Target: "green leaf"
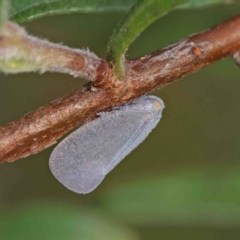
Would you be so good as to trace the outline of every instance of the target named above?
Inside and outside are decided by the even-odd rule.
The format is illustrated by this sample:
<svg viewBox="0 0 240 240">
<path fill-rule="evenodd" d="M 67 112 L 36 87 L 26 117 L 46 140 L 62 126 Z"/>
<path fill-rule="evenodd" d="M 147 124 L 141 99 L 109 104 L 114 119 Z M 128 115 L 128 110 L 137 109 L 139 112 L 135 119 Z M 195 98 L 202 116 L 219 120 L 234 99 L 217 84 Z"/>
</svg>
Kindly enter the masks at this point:
<svg viewBox="0 0 240 240">
<path fill-rule="evenodd" d="M 131 182 L 125 185 L 119 186 L 103 195 L 100 202 L 100 208 L 108 212 L 113 216 L 132 223 L 141 225 L 157 223 L 165 224 L 219 226 L 239 226 L 240 222 L 240 174 L 239 170 L 225 171 L 227 172 L 218 173 L 203 171 L 191 171 L 180 173 L 170 174 L 163 176 L 157 176 Z"/>
<path fill-rule="evenodd" d="M 12 20 L 19 23 L 24 22 L 44 16 L 48 16 L 54 14 L 58 14 L 75 12 L 88 13 L 104 12 L 115 11 L 125 11 L 129 9 L 137 0 L 12 0 L 12 5 L 10 15 Z"/>
<path fill-rule="evenodd" d="M 26 206 L 21 206 L 18 208 L 6 210 L 1 212 L 0 227 L 0 239 L 3 240 L 65 240 L 77 240 L 81 239 L 88 240 L 98 240 L 102 239 L 107 240 L 136 240 L 137 238 L 135 234 L 127 228 L 123 227 L 102 215 L 95 211 L 86 207 L 83 208 L 79 206 L 59 204 L 58 202 L 50 203 L 44 202 L 46 203 L 37 203 Z"/>
<path fill-rule="evenodd" d="M 107 48 L 107 60 L 113 63 L 115 71 L 115 73 L 118 78 L 122 78 L 125 74 L 125 54 L 127 50 L 130 45 L 139 35 L 145 29 L 158 18 L 164 15 L 171 10 L 182 4 L 187 2 L 188 0 L 139 0 L 128 12 L 114 31 L 113 35 L 112 35 Z"/>
<path fill-rule="evenodd" d="M 237 2 L 239 2 L 239 0 L 229 0 L 231 1 L 227 0 L 189 0 L 188 3 L 184 4 L 181 8 L 194 8 L 205 7 L 216 4 L 227 4 Z"/>
<path fill-rule="evenodd" d="M 11 8 L 10 15 L 12 20 L 19 23 L 28 21 L 44 16 L 48 16 L 54 14 L 58 14 L 75 12 L 88 13 L 104 12 L 115 11 L 126 11 L 138 0 L 11 0 Z M 183 7 L 199 7 L 216 3 L 229 2 L 229 0 L 191 0 Z"/>
</svg>

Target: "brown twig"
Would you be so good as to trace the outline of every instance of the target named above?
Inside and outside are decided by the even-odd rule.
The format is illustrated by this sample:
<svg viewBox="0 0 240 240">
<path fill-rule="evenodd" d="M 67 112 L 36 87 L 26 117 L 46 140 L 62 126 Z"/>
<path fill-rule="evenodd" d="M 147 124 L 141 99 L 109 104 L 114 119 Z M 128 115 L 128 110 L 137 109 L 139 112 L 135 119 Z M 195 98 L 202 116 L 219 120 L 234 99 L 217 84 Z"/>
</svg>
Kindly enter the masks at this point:
<svg viewBox="0 0 240 240">
<path fill-rule="evenodd" d="M 7 161 L 11 162 L 18 159 L 38 152 L 56 143 L 56 140 L 74 127 L 86 121 L 94 118 L 98 112 L 109 110 L 113 107 L 124 103 L 163 86 L 194 72 L 224 57 L 231 55 L 240 49 L 240 15 L 204 32 L 191 36 L 165 48 L 152 53 L 138 59 L 126 62 L 128 71 L 124 81 L 117 81 L 109 64 L 105 62 L 98 69 L 99 78 L 93 84 L 89 84 L 80 90 L 76 90 L 64 97 L 55 101 L 4 126 L 0 127 L 0 161 Z"/>
</svg>

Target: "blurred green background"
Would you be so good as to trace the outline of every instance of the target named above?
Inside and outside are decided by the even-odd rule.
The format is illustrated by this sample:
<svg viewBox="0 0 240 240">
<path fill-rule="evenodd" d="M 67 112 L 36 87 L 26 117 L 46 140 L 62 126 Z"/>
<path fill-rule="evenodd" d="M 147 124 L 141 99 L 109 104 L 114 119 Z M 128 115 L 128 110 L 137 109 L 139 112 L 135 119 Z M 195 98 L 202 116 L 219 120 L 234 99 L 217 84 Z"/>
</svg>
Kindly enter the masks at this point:
<svg viewBox="0 0 240 240">
<path fill-rule="evenodd" d="M 78 195 L 64 188 L 52 175 L 48 166 L 48 160 L 54 146 L 36 155 L 11 163 L 0 164 L 0 240 L 64 240 L 68 239 L 99 240 L 178 239 L 203 239 L 207 240 L 220 239 L 240 239 L 240 112 L 240 70 L 230 57 L 208 67 L 196 73 L 153 93 L 163 99 L 166 105 L 161 122 L 145 141 L 108 175 L 100 186 L 89 195 Z M 33 73 L 29 74 L 8 75 L 0 74 L 0 124 L 3 125 L 83 85 L 84 80 L 61 74 L 46 73 L 41 75 Z M 33 21 L 24 25 L 28 33 L 76 48 L 88 48 L 99 56 L 104 57 L 108 40 L 114 28 L 124 14 L 114 12 L 103 14 L 76 14 L 52 16 Z M 136 40 L 127 53 L 129 59 L 138 57 L 165 46 L 191 34 L 204 30 L 225 20 L 239 13 L 240 4 L 216 6 L 198 10 L 175 11 L 154 23 Z"/>
</svg>

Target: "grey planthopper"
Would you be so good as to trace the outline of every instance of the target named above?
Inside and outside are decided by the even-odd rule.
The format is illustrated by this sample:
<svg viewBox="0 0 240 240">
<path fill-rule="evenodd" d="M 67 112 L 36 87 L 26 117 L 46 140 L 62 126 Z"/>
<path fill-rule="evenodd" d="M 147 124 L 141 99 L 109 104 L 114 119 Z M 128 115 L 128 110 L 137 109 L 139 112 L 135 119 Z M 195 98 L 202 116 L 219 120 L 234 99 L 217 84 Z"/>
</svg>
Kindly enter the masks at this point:
<svg viewBox="0 0 240 240">
<path fill-rule="evenodd" d="M 155 96 L 144 96 L 122 106 L 118 107 L 109 112 L 99 113 L 100 117 L 83 125 L 63 140 L 52 152 L 49 163 L 51 172 L 65 187 L 77 193 L 88 193 L 94 190 L 102 181 L 107 174 L 147 137 L 152 130 L 157 125 L 161 118 L 164 105 L 163 101 L 159 98 Z"/>
</svg>

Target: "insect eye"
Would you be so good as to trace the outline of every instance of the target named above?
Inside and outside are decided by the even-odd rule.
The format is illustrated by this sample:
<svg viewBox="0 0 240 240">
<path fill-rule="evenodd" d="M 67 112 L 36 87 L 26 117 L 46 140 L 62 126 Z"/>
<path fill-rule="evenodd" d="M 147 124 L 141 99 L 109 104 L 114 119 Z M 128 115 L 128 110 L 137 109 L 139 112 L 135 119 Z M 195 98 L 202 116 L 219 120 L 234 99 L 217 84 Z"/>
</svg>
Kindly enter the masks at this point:
<svg viewBox="0 0 240 240">
<path fill-rule="evenodd" d="M 157 101 L 155 101 L 153 106 L 154 106 L 155 111 L 156 110 L 160 110 L 162 107 L 161 103 Z"/>
</svg>

